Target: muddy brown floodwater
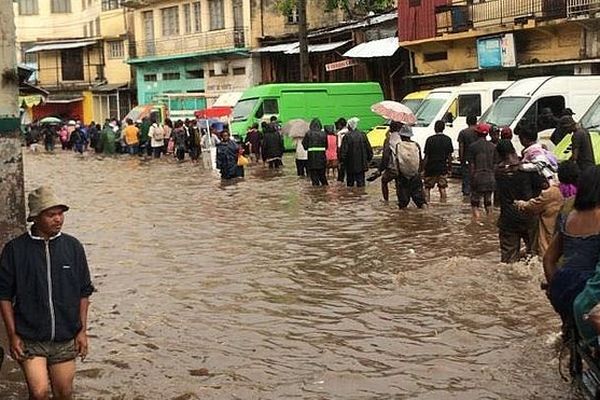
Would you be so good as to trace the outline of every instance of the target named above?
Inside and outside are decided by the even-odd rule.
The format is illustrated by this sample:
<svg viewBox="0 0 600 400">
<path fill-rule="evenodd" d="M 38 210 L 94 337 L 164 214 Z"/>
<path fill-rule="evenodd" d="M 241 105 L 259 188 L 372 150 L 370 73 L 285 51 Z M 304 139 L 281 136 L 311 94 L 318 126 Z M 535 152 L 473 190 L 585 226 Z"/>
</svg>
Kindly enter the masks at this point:
<svg viewBox="0 0 600 400">
<path fill-rule="evenodd" d="M 26 189 L 50 183 L 71 206 L 64 229 L 84 242 L 97 288 L 90 313 L 91 352 L 85 363 L 79 363 L 76 381 L 77 399 L 555 399 L 576 398 L 569 386 L 561 380 L 551 335 L 559 330 L 559 322 L 540 289 L 541 265 L 499 265 L 494 224 L 476 228 L 469 226 L 469 210 L 460 197 L 458 181 L 451 184 L 450 203 L 423 211 L 412 208 L 404 212 L 380 201 L 378 181 L 365 191 L 348 190 L 337 183 L 325 189 L 315 189 L 294 174 L 292 157 L 281 174 L 252 166 L 243 181 L 223 186 L 216 173 L 190 163 L 177 164 L 170 160 L 142 161 L 127 156 L 103 159 L 90 154 L 83 158 L 62 151 L 55 155 L 25 154 Z M 13 362 L 4 363 L 0 386 L 1 399 L 21 399 L 26 391 L 19 371 Z"/>
</svg>

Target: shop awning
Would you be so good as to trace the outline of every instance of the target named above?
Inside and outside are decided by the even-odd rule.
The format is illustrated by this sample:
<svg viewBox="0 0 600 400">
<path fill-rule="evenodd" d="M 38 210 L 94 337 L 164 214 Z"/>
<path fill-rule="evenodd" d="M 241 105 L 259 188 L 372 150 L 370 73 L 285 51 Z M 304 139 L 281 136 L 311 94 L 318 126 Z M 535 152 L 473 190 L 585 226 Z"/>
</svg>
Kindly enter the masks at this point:
<svg viewBox="0 0 600 400">
<path fill-rule="evenodd" d="M 252 50 L 253 53 L 280 53 L 278 52 L 284 53 L 290 51 L 299 46 L 299 42 L 296 42 L 292 43 L 287 43 L 268 46 L 257 48 Z"/>
<path fill-rule="evenodd" d="M 23 106 L 23 105 L 27 108 L 32 108 L 30 107 L 36 106 L 44 102 L 44 98 L 43 96 L 38 94 L 33 95 L 19 96 L 18 100 L 19 102 L 19 106 Z"/>
<path fill-rule="evenodd" d="M 350 42 L 350 39 L 345 41 L 335 42 L 330 43 L 318 44 L 312 44 L 308 46 L 308 53 L 326 52 L 334 50 Z M 295 48 L 285 52 L 285 54 L 299 54 L 300 52 L 299 46 Z"/>
<path fill-rule="evenodd" d="M 85 47 L 96 44 L 98 40 L 89 40 L 85 41 L 67 41 L 48 43 L 44 43 L 36 45 L 32 47 L 25 51 L 25 53 L 32 53 L 44 51 L 60 50 L 67 49 L 71 49 Z"/>
<path fill-rule="evenodd" d="M 68 96 L 52 97 L 52 96 L 47 99 L 46 103 L 55 104 L 67 104 L 75 102 L 83 101 L 83 97 L 79 96 L 72 97 Z"/>
<path fill-rule="evenodd" d="M 361 43 L 347 51 L 347 52 L 342 55 L 349 58 L 364 58 L 385 57 L 389 57 L 395 54 L 399 47 L 398 37 L 392 37 L 388 38 L 370 41 Z"/>
<path fill-rule="evenodd" d="M 115 91 L 119 89 L 127 88 L 128 87 L 128 83 L 124 82 L 126 83 L 119 83 L 105 84 L 97 86 L 92 88 L 92 92 L 110 92 Z"/>
</svg>

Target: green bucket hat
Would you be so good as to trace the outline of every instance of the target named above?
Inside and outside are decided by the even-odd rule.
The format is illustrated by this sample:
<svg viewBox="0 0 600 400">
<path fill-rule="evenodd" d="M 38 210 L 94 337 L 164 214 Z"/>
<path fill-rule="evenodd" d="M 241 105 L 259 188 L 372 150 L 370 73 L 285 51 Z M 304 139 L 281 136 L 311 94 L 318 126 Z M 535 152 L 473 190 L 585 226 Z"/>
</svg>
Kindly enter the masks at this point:
<svg viewBox="0 0 600 400">
<path fill-rule="evenodd" d="M 46 186 L 42 186 L 29 193 L 28 197 L 29 215 L 26 220 L 30 222 L 44 211 L 56 207 L 61 207 L 65 211 L 69 210 L 69 207 L 61 201 L 59 199 L 51 187 Z"/>
</svg>

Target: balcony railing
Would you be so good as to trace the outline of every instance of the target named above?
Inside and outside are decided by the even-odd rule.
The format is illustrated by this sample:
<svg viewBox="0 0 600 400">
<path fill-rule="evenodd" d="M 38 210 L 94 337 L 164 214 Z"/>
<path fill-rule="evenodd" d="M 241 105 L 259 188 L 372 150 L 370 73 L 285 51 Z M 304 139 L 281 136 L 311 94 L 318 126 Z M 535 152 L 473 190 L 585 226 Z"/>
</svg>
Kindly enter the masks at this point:
<svg viewBox="0 0 600 400">
<path fill-rule="evenodd" d="M 532 19 L 537 20 L 547 20 L 565 18 L 567 14 L 567 0 L 491 0 L 475 3 L 471 0 L 464 0 L 460 1 L 453 1 L 452 5 L 436 7 L 437 34 L 465 31 L 471 28 L 480 28 L 511 24 L 522 24 Z M 591 0 L 579 0 L 583 1 L 593 1 Z"/>
<path fill-rule="evenodd" d="M 567 0 L 567 14 L 568 18 L 579 19 L 596 18 L 600 17 L 600 0 Z"/>
<path fill-rule="evenodd" d="M 131 42 L 130 47 L 130 53 L 132 58 L 139 58 L 153 56 L 162 56 L 183 54 L 201 52 L 205 52 L 247 47 L 247 42 L 249 37 L 247 28 L 233 28 L 172 37 L 163 38 L 151 40 L 143 40 Z"/>
</svg>

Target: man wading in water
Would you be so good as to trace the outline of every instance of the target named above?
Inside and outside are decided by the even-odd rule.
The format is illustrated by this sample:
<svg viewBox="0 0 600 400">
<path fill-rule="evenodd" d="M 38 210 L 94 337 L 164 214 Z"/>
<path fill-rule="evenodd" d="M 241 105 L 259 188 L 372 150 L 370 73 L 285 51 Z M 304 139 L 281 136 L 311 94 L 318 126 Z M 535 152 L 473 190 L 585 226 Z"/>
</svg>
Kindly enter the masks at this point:
<svg viewBox="0 0 600 400">
<path fill-rule="evenodd" d="M 10 354 L 20 364 L 27 382 L 30 400 L 48 400 L 50 391 L 49 380 L 55 400 L 68 400 L 72 399 L 72 389 L 76 366 L 75 359 L 78 355 L 84 360 L 88 352 L 87 321 L 89 297 L 94 291 L 83 246 L 76 238 L 61 233 L 65 212 L 70 208 L 60 201 L 49 187 L 41 187 L 30 193 L 28 198 L 30 213 L 27 220 L 34 223 L 30 231 L 14 239 L 6 244 L 0 257 L 0 307 L 9 340 Z"/>
</svg>

